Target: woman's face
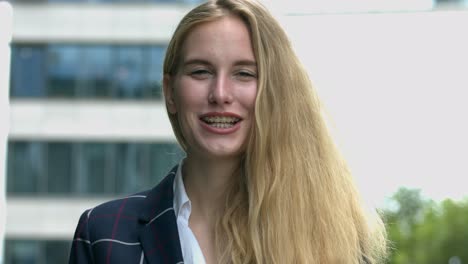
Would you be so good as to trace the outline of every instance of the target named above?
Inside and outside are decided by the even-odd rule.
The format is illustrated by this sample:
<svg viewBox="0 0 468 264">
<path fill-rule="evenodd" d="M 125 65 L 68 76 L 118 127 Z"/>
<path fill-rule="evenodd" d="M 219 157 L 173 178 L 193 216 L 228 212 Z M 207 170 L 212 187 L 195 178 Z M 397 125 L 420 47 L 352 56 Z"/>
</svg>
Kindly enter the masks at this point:
<svg viewBox="0 0 468 264">
<path fill-rule="evenodd" d="M 257 88 L 257 71 L 256 62 L 251 44 L 249 31 L 241 19 L 235 16 L 227 16 L 217 20 L 196 26 L 187 36 L 183 45 L 183 56 L 176 75 L 165 77 L 165 94 L 169 112 L 173 114 L 177 113 L 178 120 L 188 147 L 187 151 L 189 156 L 193 154 L 208 158 L 238 158 L 245 149 L 245 145 L 253 120 L 253 114 Z"/>
</svg>

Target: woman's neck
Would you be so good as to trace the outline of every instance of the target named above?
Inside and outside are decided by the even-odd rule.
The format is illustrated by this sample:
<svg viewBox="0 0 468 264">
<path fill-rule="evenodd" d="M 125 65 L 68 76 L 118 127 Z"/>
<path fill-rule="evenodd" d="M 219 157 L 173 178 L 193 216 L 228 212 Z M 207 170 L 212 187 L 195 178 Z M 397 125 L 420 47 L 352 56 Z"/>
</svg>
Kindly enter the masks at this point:
<svg viewBox="0 0 468 264">
<path fill-rule="evenodd" d="M 224 159 L 210 160 L 198 158 L 188 155 L 183 165 L 182 172 L 185 188 L 192 205 L 192 211 L 194 217 L 201 217 L 205 221 L 214 222 L 216 219 L 216 214 L 224 204 L 226 192 L 232 180 L 232 178 L 236 170 L 239 166 L 239 159 Z"/>
</svg>

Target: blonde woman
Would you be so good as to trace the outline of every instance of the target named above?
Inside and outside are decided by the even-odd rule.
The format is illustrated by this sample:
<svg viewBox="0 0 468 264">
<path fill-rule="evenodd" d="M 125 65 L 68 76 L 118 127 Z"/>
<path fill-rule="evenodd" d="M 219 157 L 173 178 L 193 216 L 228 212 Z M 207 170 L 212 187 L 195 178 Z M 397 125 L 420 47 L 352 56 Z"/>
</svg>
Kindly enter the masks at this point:
<svg viewBox="0 0 468 264">
<path fill-rule="evenodd" d="M 175 135 L 188 156 L 166 176 L 164 180 L 151 190 L 101 205 L 83 214 L 78 225 L 70 257 L 70 263 L 253 263 L 263 264 L 278 263 L 381 263 L 385 254 L 385 233 L 379 221 L 370 221 L 362 208 L 349 172 L 333 143 L 321 115 L 321 106 L 306 73 L 293 51 L 284 31 L 266 9 L 254 0 L 220 0 L 205 3 L 192 10 L 182 19 L 169 44 L 164 64 L 164 93 L 168 113 Z"/>
</svg>

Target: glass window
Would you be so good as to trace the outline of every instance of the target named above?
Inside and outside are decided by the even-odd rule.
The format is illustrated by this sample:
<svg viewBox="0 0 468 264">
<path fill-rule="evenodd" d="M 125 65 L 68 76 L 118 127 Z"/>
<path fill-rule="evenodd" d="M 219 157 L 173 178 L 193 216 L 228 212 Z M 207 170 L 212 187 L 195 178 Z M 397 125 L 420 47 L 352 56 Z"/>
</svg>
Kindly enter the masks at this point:
<svg viewBox="0 0 468 264">
<path fill-rule="evenodd" d="M 144 3 L 148 2 L 155 3 L 180 3 L 178 2 L 187 3 L 199 3 L 204 2 L 201 0 L 39 0 L 42 1 L 46 1 L 52 3 L 65 3 L 69 2 L 76 3 L 80 2 L 85 3 L 136 3 L 134 2 L 140 3 Z M 23 2 L 27 2 L 38 1 L 36 0 L 10 0 L 13 1 Z"/>
<path fill-rule="evenodd" d="M 83 74 L 79 76 L 82 81 L 79 90 L 77 91 L 79 96 L 97 98 L 105 98 L 113 96 L 112 87 L 112 51 L 111 46 L 82 46 L 82 52 L 83 62 L 81 66 Z"/>
<path fill-rule="evenodd" d="M 138 144 L 118 144 L 116 151 L 117 154 L 116 159 L 116 192 L 128 194 L 144 190 L 150 188 L 158 183 L 169 171 L 173 166 L 177 164 L 184 155 L 182 151 L 177 144 L 171 143 L 162 143 L 148 144 L 140 143 Z"/>
<path fill-rule="evenodd" d="M 180 0 L 178 1 L 186 4 L 200 4 L 205 1 L 203 0 Z"/>
<path fill-rule="evenodd" d="M 49 45 L 47 51 L 47 60 L 48 68 L 47 66 L 48 88 L 48 95 L 52 97 L 71 97 L 76 94 L 77 76 L 82 74 L 81 67 L 80 68 L 81 58 L 80 50 L 77 46 L 65 45 Z"/>
<path fill-rule="evenodd" d="M 148 97 L 153 98 L 162 98 L 162 89 L 163 67 L 163 62 L 166 50 L 166 47 L 158 46 L 153 47 L 148 47 L 146 51 L 150 54 L 146 57 L 148 58 L 147 65 L 144 69 L 147 69 L 147 76 L 145 85 L 145 89 L 147 90 Z"/>
<path fill-rule="evenodd" d="M 149 2 L 158 3 L 169 3 L 180 2 L 177 0 L 148 0 Z"/>
<path fill-rule="evenodd" d="M 43 262 L 44 258 L 41 253 L 39 241 L 33 241 L 21 240 L 17 241 L 13 240 L 6 240 L 5 247 L 5 263 L 18 264 L 37 264 Z"/>
<path fill-rule="evenodd" d="M 149 168 L 149 145 L 145 144 L 118 144 L 116 147 L 116 180 L 115 185 L 117 193 L 133 193 L 147 189 L 152 186 L 150 179 Z"/>
<path fill-rule="evenodd" d="M 154 144 L 151 146 L 150 161 L 150 172 L 152 176 L 151 178 L 152 182 L 147 185 L 150 186 L 157 184 L 162 178 L 166 176 L 170 169 L 177 164 L 184 157 L 184 153 L 178 144 L 164 143 Z"/>
<path fill-rule="evenodd" d="M 435 3 L 437 7 L 452 6 L 463 8 L 464 7 L 468 7 L 468 0 L 436 0 Z"/>
<path fill-rule="evenodd" d="M 119 194 L 130 194 L 150 188 L 159 182 L 176 163 L 185 155 L 176 143 L 103 143 L 95 142 L 77 143 L 55 142 L 9 142 L 8 155 L 8 169 L 7 188 L 8 194 L 21 195 L 35 193 L 42 195 L 71 195 L 91 194 L 96 195 Z"/>
<path fill-rule="evenodd" d="M 116 62 L 114 66 L 114 77 L 116 88 L 117 97 L 122 98 L 142 98 L 144 94 L 144 70 L 143 66 L 144 56 L 142 47 L 132 46 L 119 46 L 116 48 L 117 52 Z"/>
<path fill-rule="evenodd" d="M 73 98 L 119 98 L 123 99 L 162 98 L 161 88 L 163 60 L 166 47 L 159 45 L 71 45 L 67 44 L 33 45 L 14 44 L 12 49 L 11 92 L 11 97 L 50 97 Z"/>
<path fill-rule="evenodd" d="M 43 246 L 47 261 L 46 263 L 68 263 L 69 253 L 71 247 L 71 243 L 69 241 L 55 240 L 51 240 L 47 241 L 41 241 L 42 246 Z"/>
<path fill-rule="evenodd" d="M 109 157 L 110 149 L 109 144 L 99 143 L 88 143 L 84 144 L 79 144 L 77 147 L 80 153 L 78 159 L 76 160 L 77 164 L 76 168 L 77 170 L 77 174 L 78 190 L 77 188 L 78 193 L 100 194 L 113 192 L 113 184 L 110 184 L 109 179 L 111 166 L 111 161 Z"/>
<path fill-rule="evenodd" d="M 7 193 L 36 193 L 42 190 L 44 186 L 41 186 L 41 180 L 44 173 L 43 147 L 41 143 L 29 142 L 18 142 L 14 143 L 9 143 L 8 149 L 7 181 Z"/>
<path fill-rule="evenodd" d="M 68 263 L 68 255 L 71 245 L 70 241 L 58 240 L 15 240 L 9 239 L 5 241 L 5 252 L 4 257 L 5 263 L 14 264 L 38 264 L 61 263 Z"/>
<path fill-rule="evenodd" d="M 11 80 L 11 96 L 16 97 L 41 97 L 45 95 L 45 77 L 44 73 L 45 59 L 45 50 L 43 45 L 30 45 L 28 46 L 18 45 L 12 47 Z"/>
<path fill-rule="evenodd" d="M 57 143 L 48 143 L 47 168 L 47 177 L 48 193 L 55 194 L 62 194 L 71 193 L 71 180 L 73 176 L 73 168 L 72 164 L 73 160 L 72 149 L 72 144 L 68 143 Z"/>
<path fill-rule="evenodd" d="M 463 0 L 436 0 L 437 5 L 438 4 L 442 4 L 449 3 L 456 4 L 461 3 L 459 4 L 466 2 Z"/>
<path fill-rule="evenodd" d="M 86 2 L 89 0 L 46 0 L 47 2 L 54 3 L 65 3 L 63 2 L 68 3 L 66 2 L 75 3 L 82 2 Z"/>
<path fill-rule="evenodd" d="M 11 2 L 15 3 L 13 2 L 17 2 L 24 3 L 22 2 L 27 3 L 33 2 L 32 3 L 44 2 L 47 0 L 7 0 L 7 1 Z"/>
</svg>

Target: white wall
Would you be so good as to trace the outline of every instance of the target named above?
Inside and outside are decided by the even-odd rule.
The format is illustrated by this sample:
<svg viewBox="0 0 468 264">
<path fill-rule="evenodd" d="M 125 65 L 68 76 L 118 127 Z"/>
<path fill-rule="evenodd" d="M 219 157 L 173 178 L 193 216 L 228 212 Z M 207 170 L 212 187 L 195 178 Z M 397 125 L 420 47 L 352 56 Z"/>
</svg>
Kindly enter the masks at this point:
<svg viewBox="0 0 468 264">
<path fill-rule="evenodd" d="M 11 100 L 11 112 L 10 139 L 41 140 L 56 140 L 81 141 L 85 140 L 114 141 L 175 141 L 169 120 L 166 113 L 165 107 L 162 102 L 146 101 L 105 101 L 81 100 L 77 101 L 55 100 Z"/>
<path fill-rule="evenodd" d="M 18 42 L 69 42 L 74 43 L 87 42 L 110 43 L 114 42 L 125 43 L 167 43 L 178 22 L 188 10 L 190 6 L 182 5 L 111 5 L 86 4 L 88 5 L 76 4 L 56 4 L 52 5 L 46 4 L 15 4 L 15 13 L 13 39 Z"/>
<path fill-rule="evenodd" d="M 72 237 L 80 216 L 84 211 L 115 197 L 111 197 L 99 199 L 83 198 L 70 199 L 44 198 L 38 198 L 32 199 L 28 197 L 24 198 L 8 198 L 7 215 L 6 236 L 10 239 L 31 239 L 32 237 L 36 239 L 57 239 L 70 240 Z M 31 219 L 36 219 L 32 225 Z"/>
</svg>

